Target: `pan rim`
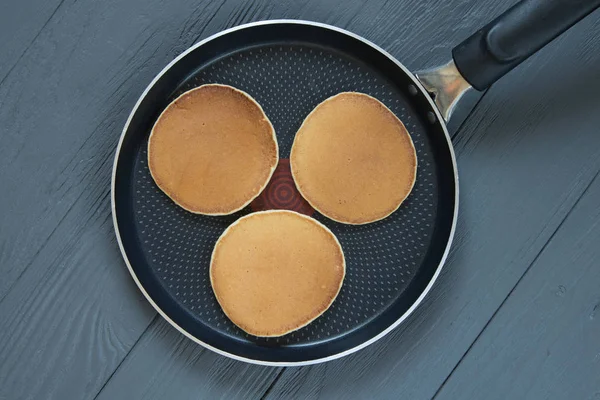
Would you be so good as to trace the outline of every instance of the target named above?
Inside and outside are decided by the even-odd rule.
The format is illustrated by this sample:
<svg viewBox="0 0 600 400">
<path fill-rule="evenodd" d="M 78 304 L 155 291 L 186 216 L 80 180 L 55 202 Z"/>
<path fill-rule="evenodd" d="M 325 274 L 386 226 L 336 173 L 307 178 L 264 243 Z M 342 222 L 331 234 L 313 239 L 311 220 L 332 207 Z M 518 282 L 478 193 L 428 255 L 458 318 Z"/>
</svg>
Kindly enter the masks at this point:
<svg viewBox="0 0 600 400">
<path fill-rule="evenodd" d="M 446 124 L 437 107 L 426 90 L 413 73 L 389 53 L 374 43 L 356 34 L 341 28 L 322 23 L 296 19 L 274 19 L 253 22 L 233 27 L 216 33 L 202 40 L 191 46 L 166 65 L 152 80 L 142 93 L 132 109 L 121 133 L 114 157 L 111 182 L 111 210 L 114 230 L 121 255 L 133 280 L 146 299 L 152 306 L 165 320 L 182 334 L 203 347 L 223 356 L 240 361 L 258 365 L 283 367 L 288 366 L 303 366 L 322 363 L 344 357 L 360 350 L 374 343 L 385 336 L 407 319 L 422 302 L 433 286 L 439 276 L 448 256 L 454 238 L 457 222 L 459 203 L 459 187 L 457 165 L 454 150 Z M 446 138 L 452 162 L 455 194 L 453 215 L 451 228 L 444 252 L 435 272 L 425 288 L 409 308 L 395 321 L 382 331 L 368 340 L 356 346 L 338 353 L 323 357 L 300 361 L 266 361 L 244 357 L 222 350 L 200 340 L 175 323 L 154 301 L 140 282 L 127 256 L 121 238 L 116 213 L 116 207 L 115 186 L 118 163 L 122 145 L 130 124 L 140 105 L 149 92 L 163 75 L 190 52 L 215 39 L 233 32 L 258 26 L 276 24 L 293 24 L 314 26 L 334 31 L 360 41 L 381 53 L 397 65 L 412 81 L 428 101 Z"/>
</svg>

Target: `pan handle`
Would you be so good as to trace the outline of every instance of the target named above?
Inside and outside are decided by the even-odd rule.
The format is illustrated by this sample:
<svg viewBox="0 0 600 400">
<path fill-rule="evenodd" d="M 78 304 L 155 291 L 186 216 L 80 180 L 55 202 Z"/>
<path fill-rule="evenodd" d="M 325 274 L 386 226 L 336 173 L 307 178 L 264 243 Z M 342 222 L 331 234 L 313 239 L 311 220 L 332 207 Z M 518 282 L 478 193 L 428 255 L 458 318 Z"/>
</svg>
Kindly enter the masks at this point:
<svg viewBox="0 0 600 400">
<path fill-rule="evenodd" d="M 474 88 L 481 91 L 486 89 L 497 80 L 590 13 L 600 6 L 600 0 L 523 0 L 518 3 L 487 25 L 455 47 L 452 52 L 454 62 L 458 70 L 467 82 Z"/>
<path fill-rule="evenodd" d="M 453 59 L 445 65 L 416 73 L 417 77 L 422 84 L 434 97 L 435 102 L 444 119 L 448 121 L 460 98 L 472 87 L 480 91 L 484 90 L 541 48 L 600 6 L 600 0 L 522 0 L 458 45 L 452 51 Z"/>
</svg>

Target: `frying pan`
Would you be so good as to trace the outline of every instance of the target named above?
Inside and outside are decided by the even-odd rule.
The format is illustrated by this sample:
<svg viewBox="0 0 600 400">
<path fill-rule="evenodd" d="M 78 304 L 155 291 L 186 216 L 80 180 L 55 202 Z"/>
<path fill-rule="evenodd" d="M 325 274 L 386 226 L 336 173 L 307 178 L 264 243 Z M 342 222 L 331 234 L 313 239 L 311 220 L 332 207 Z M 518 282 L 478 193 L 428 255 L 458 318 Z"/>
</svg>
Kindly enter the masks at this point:
<svg viewBox="0 0 600 400">
<path fill-rule="evenodd" d="M 263 21 L 235 27 L 212 36 L 192 46 L 163 69 L 143 92 L 126 122 L 116 153 L 112 181 L 112 213 L 118 244 L 131 275 L 146 298 L 167 321 L 192 340 L 220 354 L 248 362 L 269 365 L 305 365 L 342 357 L 375 342 L 401 323 L 419 305 L 442 270 L 454 233 L 458 208 L 458 182 L 455 156 L 445 123 L 462 94 L 473 88 L 481 91 L 600 5 L 600 0 L 523 0 L 453 49 L 450 63 L 415 75 L 383 49 L 353 33 L 325 24 L 292 20 Z M 347 264 L 346 278 L 338 298 L 324 315 L 304 328 L 279 338 L 257 338 L 246 334 L 229 321 L 219 307 L 211 289 L 208 273 L 211 251 L 220 234 L 236 219 L 253 211 L 272 208 L 289 208 L 311 215 L 334 231 L 343 247 Z M 268 188 L 247 208 L 231 216 L 215 217 L 190 214 L 177 206 L 155 186 L 147 166 L 147 143 L 152 126 L 164 108 L 181 93 L 205 83 L 225 83 L 246 91 L 260 103 L 276 129 L 281 162 Z M 382 221 L 360 226 L 337 224 L 314 211 L 298 194 L 289 173 L 288 157 L 296 131 L 310 111 L 324 99 L 343 91 L 355 91 L 370 94 L 383 102 L 404 122 L 413 139 L 418 156 L 418 174 L 414 190 L 398 211 Z"/>
</svg>

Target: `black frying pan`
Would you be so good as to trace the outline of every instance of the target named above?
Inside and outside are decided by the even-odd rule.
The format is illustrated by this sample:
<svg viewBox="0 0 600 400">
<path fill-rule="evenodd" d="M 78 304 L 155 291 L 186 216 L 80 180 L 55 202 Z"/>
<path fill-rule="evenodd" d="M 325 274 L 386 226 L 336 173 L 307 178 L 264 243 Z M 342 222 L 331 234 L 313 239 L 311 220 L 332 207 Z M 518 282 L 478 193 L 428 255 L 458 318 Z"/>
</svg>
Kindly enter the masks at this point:
<svg viewBox="0 0 600 400">
<path fill-rule="evenodd" d="M 441 271 L 454 232 L 458 207 L 458 180 L 453 150 L 445 124 L 458 98 L 471 87 L 483 90 L 538 49 L 599 6 L 600 0 L 525 0 L 453 49 L 453 60 L 445 66 L 419 74 L 418 78 L 384 50 L 356 35 L 338 28 L 311 22 L 284 20 L 259 22 L 233 28 L 217 34 L 191 47 L 162 70 L 141 96 L 130 115 L 117 148 L 112 179 L 113 222 L 121 251 L 136 284 L 158 312 L 187 337 L 221 354 L 244 361 L 273 365 L 299 365 L 326 361 L 349 354 L 374 342 L 402 322 L 419 305 Z M 346 254 L 347 274 L 338 298 L 325 314 L 306 327 L 280 338 L 255 338 L 244 333 L 225 317 L 214 297 L 207 274 L 213 246 L 224 229 L 243 214 L 267 208 L 291 208 L 307 213 L 329 227 L 338 237 Z M 252 205 L 233 215 L 221 217 L 196 216 L 178 207 L 155 186 L 146 164 L 148 135 L 160 112 L 182 92 L 205 83 L 229 84 L 247 92 L 261 104 L 276 129 L 282 162 L 270 185 Z M 358 227 L 336 223 L 311 210 L 294 189 L 286 162 L 296 132 L 305 117 L 321 101 L 344 90 L 367 93 L 381 100 L 404 122 L 412 137 L 418 154 L 418 176 L 413 192 L 398 211 L 382 221 Z"/>
</svg>

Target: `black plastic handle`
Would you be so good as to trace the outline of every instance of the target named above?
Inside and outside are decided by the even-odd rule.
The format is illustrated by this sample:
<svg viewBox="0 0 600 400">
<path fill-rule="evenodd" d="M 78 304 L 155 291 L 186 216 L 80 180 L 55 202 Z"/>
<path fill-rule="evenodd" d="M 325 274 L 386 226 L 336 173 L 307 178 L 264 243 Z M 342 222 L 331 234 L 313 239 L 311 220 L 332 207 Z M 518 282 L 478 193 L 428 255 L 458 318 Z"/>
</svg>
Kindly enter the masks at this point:
<svg viewBox="0 0 600 400">
<path fill-rule="evenodd" d="M 471 86 L 478 90 L 484 90 L 508 72 L 594 10 L 600 6 L 600 0 L 522 0 L 493 21 L 475 33 L 453 49 L 452 53 L 455 64 L 460 73 Z"/>
</svg>

